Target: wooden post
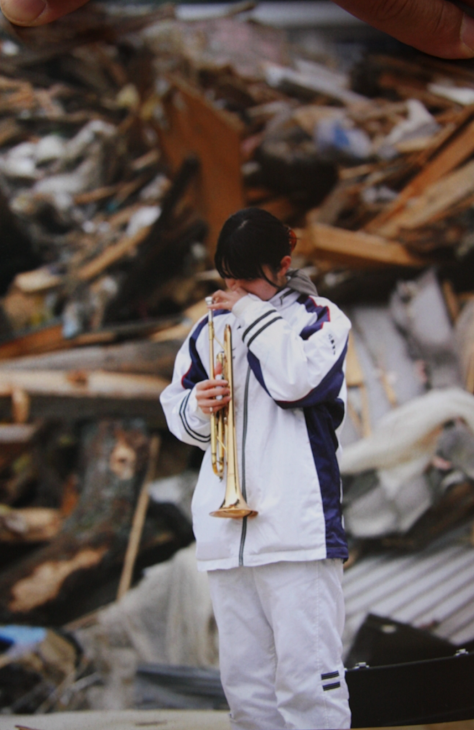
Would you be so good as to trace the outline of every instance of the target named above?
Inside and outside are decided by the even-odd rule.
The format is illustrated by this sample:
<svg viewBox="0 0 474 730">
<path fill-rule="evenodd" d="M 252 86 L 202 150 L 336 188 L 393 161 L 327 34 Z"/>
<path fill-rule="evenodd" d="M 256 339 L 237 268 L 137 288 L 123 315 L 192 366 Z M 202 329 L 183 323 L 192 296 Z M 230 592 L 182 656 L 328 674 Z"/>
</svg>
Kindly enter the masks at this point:
<svg viewBox="0 0 474 730">
<path fill-rule="evenodd" d="M 143 484 L 141 490 L 135 511 L 123 568 L 117 594 L 117 600 L 121 599 L 129 589 L 131 583 L 133 571 L 142 533 L 149 501 L 148 487 L 153 478 L 160 449 L 161 441 L 158 436 L 154 436 L 151 441 L 148 468 L 146 476 Z"/>
</svg>

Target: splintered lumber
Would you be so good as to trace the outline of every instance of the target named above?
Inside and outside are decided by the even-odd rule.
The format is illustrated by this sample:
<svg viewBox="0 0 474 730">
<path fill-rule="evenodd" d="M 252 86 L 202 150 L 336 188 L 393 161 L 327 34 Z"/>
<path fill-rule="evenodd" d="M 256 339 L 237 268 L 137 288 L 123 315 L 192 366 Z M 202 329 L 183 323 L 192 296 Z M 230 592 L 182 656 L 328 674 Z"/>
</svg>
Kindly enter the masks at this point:
<svg viewBox="0 0 474 730">
<path fill-rule="evenodd" d="M 112 565 L 120 565 L 126 550 L 128 531 L 132 518 L 137 494 L 143 481 L 148 457 L 149 439 L 143 422 L 136 419 L 130 421 L 117 420 L 103 421 L 88 425 L 82 430 L 80 462 L 83 466 L 79 503 L 55 539 L 48 545 L 16 563 L 0 575 L 0 621 L 10 621 L 15 619 L 45 621 L 49 623 L 60 620 L 66 603 L 74 605 L 93 584 L 103 579 L 104 571 Z"/>
<path fill-rule="evenodd" d="M 302 253 L 317 261 L 326 260 L 343 265 L 359 268 L 368 268 L 388 266 L 416 267 L 424 267 L 428 265 L 427 259 L 423 259 L 409 253 L 403 245 L 381 237 L 358 231 L 350 231 L 311 221 L 310 215 L 303 239 L 301 249 Z"/>
<path fill-rule="evenodd" d="M 159 437 L 155 435 L 151 438 L 149 460 L 146 476 L 141 488 L 134 515 L 129 539 L 117 595 L 117 600 L 120 600 L 130 587 L 136 558 L 138 553 L 140 541 L 145 521 L 149 500 L 149 493 L 148 489 L 151 482 L 155 475 L 157 462 L 161 445 Z"/>
<path fill-rule="evenodd" d="M 104 318 L 108 322 L 117 322 L 124 318 L 131 319 L 140 309 L 140 305 L 146 305 L 147 296 L 151 296 L 165 282 L 181 269 L 184 257 L 192 243 L 203 239 L 207 230 L 206 223 L 189 210 L 183 212 L 181 218 L 176 217 L 176 212 L 188 188 L 197 175 L 200 163 L 194 155 L 188 155 L 183 161 L 171 185 L 164 196 L 160 215 L 155 222 L 148 230 L 145 238 L 140 247 L 139 253 L 132 261 L 120 286 L 118 293 L 107 305 Z"/>
<path fill-rule="evenodd" d="M 69 346 L 63 335 L 63 327 L 61 323 L 56 323 L 4 342 L 0 342 L 0 360 L 17 357 L 34 353 L 38 353 L 53 350 L 63 346 Z"/>
<path fill-rule="evenodd" d="M 15 278 L 13 284 L 25 294 L 33 294 L 46 291 L 60 286 L 63 282 L 63 278 L 53 274 L 49 271 L 47 267 L 43 267 L 31 271 L 18 274 Z"/>
<path fill-rule="evenodd" d="M 3 369 L 0 374 L 0 394 L 8 395 L 14 387 L 24 390 L 30 394 L 57 395 L 73 398 L 122 398 L 126 399 L 143 398 L 157 399 L 168 382 L 162 378 L 143 375 L 120 373 L 107 373 L 99 371 L 90 372 L 79 370 L 74 370 L 63 373 L 53 371 L 37 370 L 33 372 Z"/>
<path fill-rule="evenodd" d="M 166 120 L 166 128 L 160 127 L 158 131 L 162 148 L 165 156 L 174 170 L 178 169 L 187 155 L 192 154 L 196 155 L 200 163 L 199 181 L 195 192 L 198 212 L 209 222 L 209 240 L 211 248 L 215 246 L 220 229 L 229 215 L 244 207 L 244 196 L 241 169 L 241 144 L 244 128 L 237 116 L 220 109 L 205 99 L 202 93 L 180 78 L 174 76 L 169 79 L 172 87 L 163 104 Z"/>
<path fill-rule="evenodd" d="M 415 178 L 402 190 L 393 203 L 389 206 L 366 226 L 366 230 L 373 233 L 382 232 L 385 224 L 400 212 L 410 199 L 419 195 L 429 186 L 435 183 L 453 170 L 474 152 L 474 121 L 471 121 L 460 133 L 455 135 L 453 140 L 447 144 L 431 162 L 427 164 Z"/>
<path fill-rule="evenodd" d="M 105 345 L 128 338 L 149 336 L 157 332 L 165 331 L 176 322 L 176 317 L 126 323 L 84 333 L 72 338 L 65 338 L 63 331 L 63 323 L 54 323 L 0 343 L 0 361 L 7 361 L 16 358 L 26 358 L 43 354 L 96 345 Z M 172 339 L 165 336 L 163 339 Z"/>
<path fill-rule="evenodd" d="M 158 343 L 147 340 L 126 342 L 107 346 L 101 345 L 77 348 L 15 359 L 11 359 L 0 363 L 0 373 L 5 370 L 24 371 L 43 370 L 50 371 L 54 370 L 65 371 L 103 371 L 120 373 L 149 375 L 167 378 L 171 378 L 175 358 L 180 345 L 179 341 L 169 339 L 168 329 L 161 332 L 166 338 Z M 0 426 L 0 443 L 2 438 Z"/>
<path fill-rule="evenodd" d="M 164 418 L 159 399 L 161 393 L 169 382 L 163 378 L 143 375 L 131 375 L 123 373 L 90 372 L 78 370 L 64 372 L 41 370 L 32 371 L 5 370 L 0 373 L 0 417 L 10 417 L 11 413 L 20 413 L 19 421 L 24 422 L 28 417 L 37 418 L 45 417 L 78 420 L 82 418 L 118 415 L 122 416 L 133 415 L 148 417 L 153 423 L 164 424 Z"/>
<path fill-rule="evenodd" d="M 116 243 L 106 248 L 104 252 L 88 263 L 81 267 L 77 273 L 77 277 L 79 281 L 89 281 L 98 276 L 109 267 L 121 260 L 127 255 L 133 252 L 137 247 L 147 236 L 150 232 L 151 226 L 140 229 L 134 236 L 126 236 Z"/>
<path fill-rule="evenodd" d="M 201 301 L 185 310 L 183 321 L 174 327 L 162 331 L 152 336 L 151 340 L 156 343 L 165 343 L 163 342 L 177 343 L 180 345 L 187 336 L 194 325 L 209 312 L 205 301 Z"/>
<path fill-rule="evenodd" d="M 269 62 L 266 62 L 264 68 L 266 79 L 270 86 L 287 90 L 295 90 L 299 92 L 304 92 L 311 97 L 320 94 L 348 105 L 362 105 L 370 103 L 367 98 L 342 86 L 337 74 L 324 67 L 320 68 L 318 64 L 307 63 L 308 73 L 298 71 Z"/>
<path fill-rule="evenodd" d="M 59 510 L 55 509 L 38 507 L 28 507 L 20 509 L 10 509 L 0 505 L 0 542 L 5 543 L 24 543 L 45 542 L 54 538 L 59 531 L 62 521 Z"/>
<path fill-rule="evenodd" d="M 390 220 L 380 227 L 380 234 L 394 239 L 402 229 L 410 229 L 419 228 L 432 222 L 444 214 L 449 213 L 449 209 L 474 192 L 474 161 L 471 161 L 464 166 L 425 188 L 419 196 L 411 199 L 409 205 Z"/>
</svg>

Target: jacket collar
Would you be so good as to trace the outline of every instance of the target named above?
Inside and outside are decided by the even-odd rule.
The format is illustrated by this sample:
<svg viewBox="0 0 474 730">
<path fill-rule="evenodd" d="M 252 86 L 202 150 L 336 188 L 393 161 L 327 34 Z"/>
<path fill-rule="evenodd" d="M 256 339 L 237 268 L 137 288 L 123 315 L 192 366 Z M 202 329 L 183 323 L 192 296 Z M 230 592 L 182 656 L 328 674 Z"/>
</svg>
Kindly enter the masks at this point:
<svg viewBox="0 0 474 730">
<path fill-rule="evenodd" d="M 305 294 L 309 296 L 313 295 L 317 295 L 317 290 L 314 284 L 305 272 L 297 269 L 290 269 L 287 273 L 288 280 L 286 285 L 276 292 L 274 296 L 268 301 L 278 309 L 288 303 L 292 303 L 297 299 L 300 294 Z"/>
</svg>

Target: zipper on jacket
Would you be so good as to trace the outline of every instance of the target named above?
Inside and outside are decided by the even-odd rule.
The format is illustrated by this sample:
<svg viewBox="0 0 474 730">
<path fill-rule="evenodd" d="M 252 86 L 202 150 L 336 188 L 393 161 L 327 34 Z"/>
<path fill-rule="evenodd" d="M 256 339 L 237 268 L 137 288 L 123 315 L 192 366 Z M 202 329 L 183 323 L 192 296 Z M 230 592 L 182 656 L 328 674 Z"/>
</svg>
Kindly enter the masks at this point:
<svg viewBox="0 0 474 730">
<path fill-rule="evenodd" d="M 248 403 L 249 385 L 251 370 L 249 365 L 246 378 L 244 394 L 243 426 L 242 433 L 242 459 L 241 463 L 242 483 L 242 494 L 245 500 L 247 500 L 246 487 L 246 471 L 245 452 L 247 432 L 248 422 Z M 241 568 L 244 564 L 244 549 L 247 530 L 247 525 L 248 517 L 244 517 L 243 519 L 239 555 L 239 565 Z"/>
</svg>

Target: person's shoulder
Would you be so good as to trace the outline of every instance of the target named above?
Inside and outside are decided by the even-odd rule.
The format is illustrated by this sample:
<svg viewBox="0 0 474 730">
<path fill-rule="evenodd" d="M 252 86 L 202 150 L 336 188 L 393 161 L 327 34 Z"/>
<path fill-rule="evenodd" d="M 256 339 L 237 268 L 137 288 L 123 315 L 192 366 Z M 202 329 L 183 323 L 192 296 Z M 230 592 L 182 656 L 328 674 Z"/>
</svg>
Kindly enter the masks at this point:
<svg viewBox="0 0 474 730">
<path fill-rule="evenodd" d="M 315 293 L 313 294 L 301 294 L 296 301 L 297 304 L 306 308 L 310 312 L 314 311 L 315 312 L 323 308 L 331 309 L 335 311 L 340 309 L 336 303 L 324 296 Z"/>
<path fill-rule="evenodd" d="M 340 326 L 345 330 L 351 328 L 350 320 L 340 307 L 330 299 L 324 296 L 317 295 L 299 296 L 297 301 L 315 321 L 329 323 Z"/>
</svg>

